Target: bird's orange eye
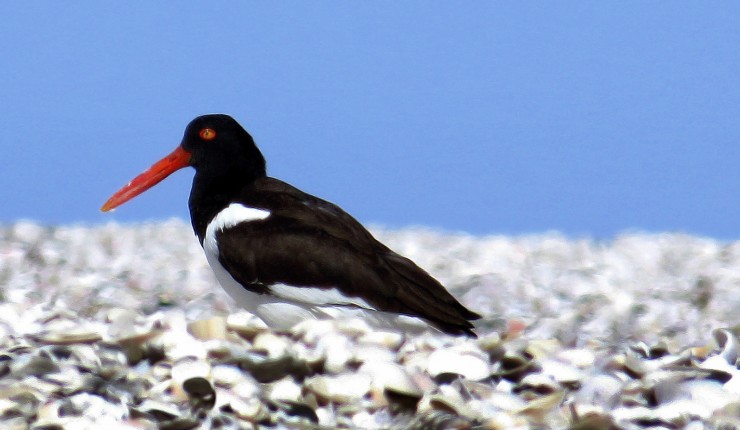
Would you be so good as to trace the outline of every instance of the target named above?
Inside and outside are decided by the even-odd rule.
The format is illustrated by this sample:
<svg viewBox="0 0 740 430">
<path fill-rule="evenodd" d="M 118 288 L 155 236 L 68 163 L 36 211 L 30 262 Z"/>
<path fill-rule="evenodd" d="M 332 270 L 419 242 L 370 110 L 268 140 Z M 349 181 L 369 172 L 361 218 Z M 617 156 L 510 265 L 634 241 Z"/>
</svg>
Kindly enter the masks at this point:
<svg viewBox="0 0 740 430">
<path fill-rule="evenodd" d="M 200 130 L 199 134 L 201 138 L 207 141 L 209 141 L 215 138 L 216 136 L 216 131 L 210 128 L 205 128 L 201 130 Z"/>
</svg>

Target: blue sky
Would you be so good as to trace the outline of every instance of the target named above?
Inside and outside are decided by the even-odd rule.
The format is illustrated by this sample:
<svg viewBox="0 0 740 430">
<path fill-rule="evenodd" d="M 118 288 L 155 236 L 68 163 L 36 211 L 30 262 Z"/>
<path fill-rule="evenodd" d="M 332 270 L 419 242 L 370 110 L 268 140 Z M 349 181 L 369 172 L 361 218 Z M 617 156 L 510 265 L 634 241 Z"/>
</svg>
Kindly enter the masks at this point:
<svg viewBox="0 0 740 430">
<path fill-rule="evenodd" d="M 557 230 L 573 236 L 608 238 L 623 231 L 679 231 L 727 239 L 740 239 L 740 2 L 620 2 L 472 3 L 413 1 L 345 2 L 58 2 L 0 3 L 3 24 L 0 28 L 0 100 L 2 104 L 0 148 L 0 223 L 29 218 L 47 223 L 133 222 L 187 216 L 187 198 L 193 171 L 184 170 L 109 215 L 97 210 L 114 191 L 179 144 L 185 125 L 198 114 L 229 112 L 249 130 L 267 157 L 269 174 L 340 205 L 363 222 L 397 227 L 419 225 L 478 234 L 522 234 Z"/>
</svg>

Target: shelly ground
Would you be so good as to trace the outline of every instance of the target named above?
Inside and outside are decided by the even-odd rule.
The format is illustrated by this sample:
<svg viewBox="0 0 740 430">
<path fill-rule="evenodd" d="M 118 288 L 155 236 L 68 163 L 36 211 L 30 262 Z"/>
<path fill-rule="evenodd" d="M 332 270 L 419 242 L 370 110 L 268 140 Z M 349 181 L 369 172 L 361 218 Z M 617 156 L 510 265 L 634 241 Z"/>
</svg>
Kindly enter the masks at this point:
<svg viewBox="0 0 740 430">
<path fill-rule="evenodd" d="M 111 224 L 99 227 L 48 227 L 23 222 L 0 228 L 0 428 L 96 428 L 104 424 L 112 429 L 199 428 L 398 428 L 467 429 L 740 428 L 740 384 L 738 332 L 740 245 L 682 235 L 625 235 L 607 243 L 567 239 L 557 235 L 518 237 L 472 237 L 416 229 L 399 231 L 373 230 L 378 238 L 431 272 L 470 308 L 484 315 L 477 340 L 428 334 L 412 336 L 398 332 L 373 330 L 361 321 L 307 322 L 286 333 L 275 333 L 235 307 L 215 282 L 189 226 L 177 219 L 166 223 L 129 226 Z"/>
</svg>

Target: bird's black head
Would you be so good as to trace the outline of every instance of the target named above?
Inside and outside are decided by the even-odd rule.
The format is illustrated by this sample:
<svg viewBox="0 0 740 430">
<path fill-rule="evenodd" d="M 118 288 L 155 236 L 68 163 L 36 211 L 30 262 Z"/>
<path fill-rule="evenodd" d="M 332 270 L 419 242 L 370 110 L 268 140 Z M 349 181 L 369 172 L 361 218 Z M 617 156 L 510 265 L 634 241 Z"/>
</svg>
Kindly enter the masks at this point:
<svg viewBox="0 0 740 430">
<path fill-rule="evenodd" d="M 182 142 L 173 152 L 157 162 L 118 191 L 100 209 L 106 212 L 117 207 L 155 185 L 177 170 L 191 166 L 196 169 L 193 191 L 201 193 L 209 191 L 208 187 L 228 192 L 236 189 L 266 175 L 266 169 L 264 157 L 256 146 L 251 136 L 230 116 L 223 114 L 211 114 L 197 117 L 187 126 Z"/>
<path fill-rule="evenodd" d="M 189 165 L 193 166 L 198 173 L 205 173 L 212 174 L 227 173 L 232 174 L 237 173 L 256 178 L 265 176 L 265 161 L 263 156 L 256 146 L 252 137 L 241 125 L 230 116 L 225 114 L 210 114 L 197 117 L 190 122 L 185 131 L 181 145 L 182 149 L 191 154 Z"/>
</svg>

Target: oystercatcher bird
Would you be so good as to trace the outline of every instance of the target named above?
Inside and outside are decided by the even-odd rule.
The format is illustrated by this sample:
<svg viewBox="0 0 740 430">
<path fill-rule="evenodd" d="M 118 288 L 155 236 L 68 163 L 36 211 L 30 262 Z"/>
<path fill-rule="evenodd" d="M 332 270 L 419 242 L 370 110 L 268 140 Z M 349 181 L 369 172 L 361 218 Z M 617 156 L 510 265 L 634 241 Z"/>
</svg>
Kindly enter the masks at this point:
<svg viewBox="0 0 740 430">
<path fill-rule="evenodd" d="M 337 317 L 345 314 L 360 315 L 375 322 L 396 324 L 399 320 L 420 319 L 447 334 L 475 336 L 471 321 L 481 317 L 462 305 L 435 279 L 409 259 L 396 253 L 377 240 L 355 219 L 336 205 L 306 193 L 284 182 L 267 176 L 265 160 L 249 133 L 229 115 L 211 114 L 195 118 L 186 128 L 182 142 L 175 150 L 115 193 L 102 207 L 102 211 L 112 210 L 158 183 L 177 170 L 191 166 L 195 171 L 189 202 L 192 227 L 221 286 L 242 306 L 275 328 L 285 329 L 305 318 Z"/>
</svg>

